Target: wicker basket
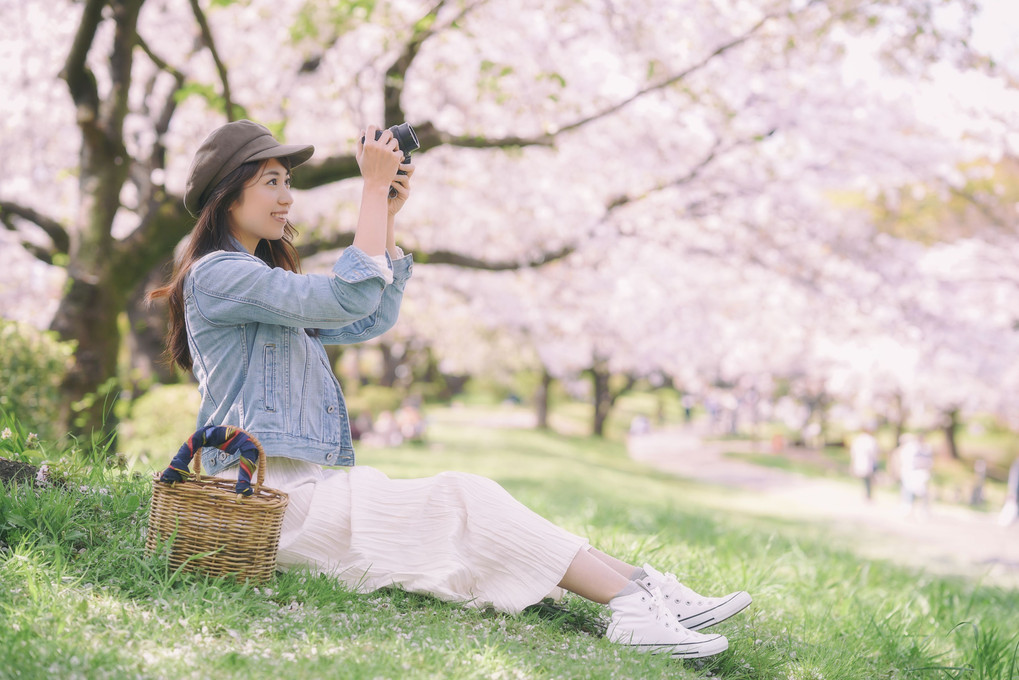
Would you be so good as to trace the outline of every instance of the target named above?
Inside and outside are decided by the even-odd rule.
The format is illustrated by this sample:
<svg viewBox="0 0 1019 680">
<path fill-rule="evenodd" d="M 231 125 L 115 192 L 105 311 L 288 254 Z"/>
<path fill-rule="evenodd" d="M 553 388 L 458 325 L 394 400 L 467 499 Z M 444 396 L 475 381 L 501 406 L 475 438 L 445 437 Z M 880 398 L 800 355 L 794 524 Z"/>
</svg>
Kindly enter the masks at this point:
<svg viewBox="0 0 1019 680">
<path fill-rule="evenodd" d="M 237 427 L 208 427 L 198 431 L 183 445 L 169 468 L 154 478 L 146 550 L 151 555 L 161 544 L 170 541 L 169 566 L 182 571 L 201 571 L 214 576 L 234 576 L 239 580 L 265 581 L 274 574 L 283 516 L 289 500 L 285 493 L 262 486 L 265 474 L 266 456 L 258 441 Z M 237 482 L 202 475 L 200 450 L 206 446 L 241 454 L 239 477 Z M 250 484 L 252 469 L 258 469 L 255 485 Z M 193 459 L 194 474 L 187 472 L 187 464 Z"/>
</svg>

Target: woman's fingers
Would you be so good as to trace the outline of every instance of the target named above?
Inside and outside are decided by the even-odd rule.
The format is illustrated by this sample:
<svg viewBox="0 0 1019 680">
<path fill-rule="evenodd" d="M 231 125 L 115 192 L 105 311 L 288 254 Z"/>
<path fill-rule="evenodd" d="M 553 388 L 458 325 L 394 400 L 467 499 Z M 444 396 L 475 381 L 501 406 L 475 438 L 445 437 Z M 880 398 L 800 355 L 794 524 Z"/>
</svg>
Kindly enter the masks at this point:
<svg viewBox="0 0 1019 680">
<path fill-rule="evenodd" d="M 363 176 L 367 179 L 389 179 L 394 176 L 403 157 L 399 149 L 398 143 L 389 129 L 381 129 L 374 125 L 368 125 L 358 140 L 356 157 Z"/>
</svg>

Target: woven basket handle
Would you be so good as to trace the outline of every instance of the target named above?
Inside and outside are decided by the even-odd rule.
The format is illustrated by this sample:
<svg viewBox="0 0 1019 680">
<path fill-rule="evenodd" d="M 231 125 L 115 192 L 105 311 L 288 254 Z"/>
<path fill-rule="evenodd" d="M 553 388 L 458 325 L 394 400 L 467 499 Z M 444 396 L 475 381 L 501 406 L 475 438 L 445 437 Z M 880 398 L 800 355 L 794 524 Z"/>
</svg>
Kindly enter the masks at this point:
<svg viewBox="0 0 1019 680">
<path fill-rule="evenodd" d="M 192 459 L 194 463 L 194 477 L 201 475 L 201 456 L 194 457 L 203 447 L 210 447 L 219 449 L 229 453 L 240 453 L 238 479 L 235 489 L 236 493 L 249 497 L 263 485 L 265 472 L 265 454 L 260 444 L 256 439 L 239 428 L 228 426 L 209 426 L 198 430 L 182 445 L 166 470 L 161 475 L 158 481 L 173 484 L 193 475 L 187 471 Z M 251 480 L 253 472 L 257 474 L 256 484 L 253 491 Z"/>
</svg>

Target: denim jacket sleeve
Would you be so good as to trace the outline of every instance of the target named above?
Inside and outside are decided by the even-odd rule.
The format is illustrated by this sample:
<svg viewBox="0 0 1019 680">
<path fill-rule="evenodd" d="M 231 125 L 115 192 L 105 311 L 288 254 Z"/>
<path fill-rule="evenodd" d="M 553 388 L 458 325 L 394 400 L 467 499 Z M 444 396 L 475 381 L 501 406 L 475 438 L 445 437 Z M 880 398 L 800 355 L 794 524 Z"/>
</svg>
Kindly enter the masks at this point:
<svg viewBox="0 0 1019 680">
<path fill-rule="evenodd" d="M 320 328 L 318 338 L 325 344 L 350 344 L 365 341 L 383 334 L 396 324 L 404 290 L 413 270 L 413 259 L 411 254 L 392 261 L 387 254 L 387 260 L 392 264 L 393 282 L 385 287 L 380 303 L 374 313 L 367 317 L 339 329 Z"/>
<path fill-rule="evenodd" d="M 298 274 L 269 266 L 251 254 L 219 250 L 202 258 L 193 266 L 190 276 L 199 310 L 211 325 L 233 325 L 255 322 L 302 328 L 340 329 L 370 317 L 380 308 L 387 286 L 375 263 L 358 248 L 348 246 L 333 266 L 332 275 Z"/>
</svg>

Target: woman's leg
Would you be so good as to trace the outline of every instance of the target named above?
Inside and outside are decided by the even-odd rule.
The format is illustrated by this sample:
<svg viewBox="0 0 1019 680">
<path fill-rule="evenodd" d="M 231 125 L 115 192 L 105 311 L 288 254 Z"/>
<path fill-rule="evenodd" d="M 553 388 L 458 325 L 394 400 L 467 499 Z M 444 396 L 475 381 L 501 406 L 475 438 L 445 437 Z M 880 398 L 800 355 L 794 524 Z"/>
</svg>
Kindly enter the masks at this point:
<svg viewBox="0 0 1019 680">
<path fill-rule="evenodd" d="M 577 553 L 560 582 L 559 586 L 595 602 L 606 604 L 630 583 L 629 574 L 625 576 L 607 562 L 602 560 L 599 556 L 609 557 L 595 550 L 580 549 Z"/>
<path fill-rule="evenodd" d="M 598 559 L 629 580 L 634 578 L 637 574 L 638 570 L 635 566 L 622 561 L 598 550 L 592 547 L 588 551 Z"/>
</svg>

